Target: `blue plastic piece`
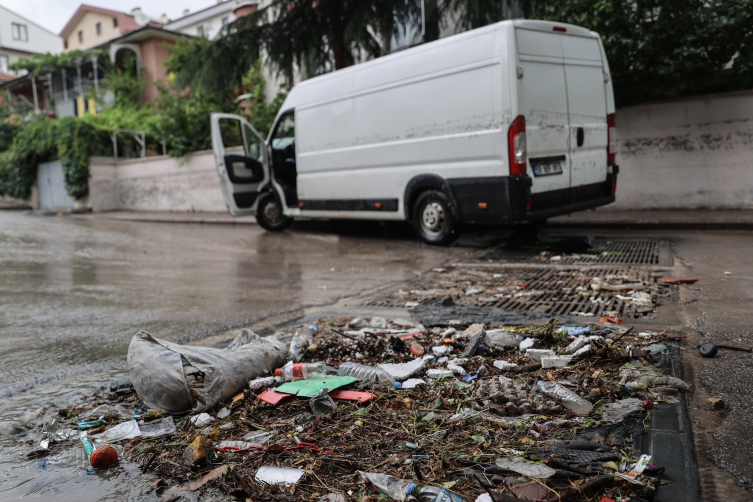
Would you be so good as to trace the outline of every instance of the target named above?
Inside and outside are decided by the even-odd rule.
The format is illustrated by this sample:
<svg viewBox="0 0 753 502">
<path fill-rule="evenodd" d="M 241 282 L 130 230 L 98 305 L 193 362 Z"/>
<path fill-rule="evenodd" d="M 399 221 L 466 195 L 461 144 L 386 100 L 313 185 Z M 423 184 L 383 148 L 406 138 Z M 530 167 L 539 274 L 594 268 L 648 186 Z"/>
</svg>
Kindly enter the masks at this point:
<svg viewBox="0 0 753 502">
<path fill-rule="evenodd" d="M 401 382 L 395 382 L 394 387 L 394 389 L 401 389 L 402 387 L 402 386 Z"/>
<path fill-rule="evenodd" d="M 477 373 L 473 375 L 466 375 L 460 378 L 465 382 L 470 382 L 478 377 Z"/>
<path fill-rule="evenodd" d="M 315 325 L 311 325 L 307 328 L 314 333 L 318 333 L 319 332 L 319 328 Z"/>
<path fill-rule="evenodd" d="M 590 327 L 568 326 L 564 326 L 560 329 L 567 332 L 569 337 L 573 337 L 583 335 L 590 334 Z"/>
<path fill-rule="evenodd" d="M 47 459 L 44 459 L 39 462 L 39 467 L 42 468 L 46 468 L 48 464 L 49 463 Z"/>
</svg>

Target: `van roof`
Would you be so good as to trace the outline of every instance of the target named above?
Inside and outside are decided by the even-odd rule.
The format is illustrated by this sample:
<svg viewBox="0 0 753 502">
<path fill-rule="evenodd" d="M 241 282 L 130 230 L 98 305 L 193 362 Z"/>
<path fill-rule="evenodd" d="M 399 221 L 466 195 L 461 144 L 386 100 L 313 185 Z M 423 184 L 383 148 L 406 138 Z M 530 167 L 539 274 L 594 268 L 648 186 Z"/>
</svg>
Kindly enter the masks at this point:
<svg viewBox="0 0 753 502">
<path fill-rule="evenodd" d="M 394 59 L 399 59 L 423 50 L 431 50 L 445 44 L 452 44 L 463 38 L 478 36 L 492 31 L 513 28 L 520 28 L 551 33 L 552 31 L 561 32 L 561 30 L 554 30 L 555 27 L 565 28 L 566 32 L 561 34 L 593 38 L 597 36 L 584 28 L 569 24 L 548 21 L 530 20 L 520 19 L 522 20 L 507 20 L 483 27 L 467 31 L 414 47 L 396 52 L 322 75 L 305 80 L 295 85 L 288 95 L 279 113 L 283 113 L 299 105 L 301 99 L 305 99 L 306 90 L 311 86 L 322 84 L 334 79 L 347 79 L 348 75 L 352 75 L 358 68 L 367 65 L 374 65 L 385 64 Z M 317 100 L 334 98 L 340 94 L 340 90 L 335 86 L 328 86 L 328 90 L 331 96 L 319 95 Z"/>
</svg>

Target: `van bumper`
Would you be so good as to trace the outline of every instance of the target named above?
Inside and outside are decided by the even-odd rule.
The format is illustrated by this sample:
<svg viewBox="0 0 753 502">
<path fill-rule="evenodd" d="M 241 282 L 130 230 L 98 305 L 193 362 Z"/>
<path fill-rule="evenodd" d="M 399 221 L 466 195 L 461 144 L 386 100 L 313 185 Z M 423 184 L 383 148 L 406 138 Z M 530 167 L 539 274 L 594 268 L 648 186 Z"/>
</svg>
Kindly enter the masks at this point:
<svg viewBox="0 0 753 502">
<path fill-rule="evenodd" d="M 531 194 L 532 179 L 527 175 L 447 179 L 460 221 L 481 224 L 511 224 L 541 221 L 552 217 L 602 206 L 614 202 L 615 198 L 612 192 L 612 186 L 617 174 L 609 174 L 604 182 L 549 192 Z"/>
</svg>

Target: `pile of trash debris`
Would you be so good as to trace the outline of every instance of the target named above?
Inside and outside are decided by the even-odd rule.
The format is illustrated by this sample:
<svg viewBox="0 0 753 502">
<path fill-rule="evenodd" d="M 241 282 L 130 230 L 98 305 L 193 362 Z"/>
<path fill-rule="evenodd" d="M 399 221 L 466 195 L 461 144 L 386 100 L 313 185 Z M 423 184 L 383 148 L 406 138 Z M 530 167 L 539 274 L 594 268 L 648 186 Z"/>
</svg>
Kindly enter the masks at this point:
<svg viewBox="0 0 753 502">
<path fill-rule="evenodd" d="M 262 338 L 246 329 L 225 349 L 179 346 L 141 332 L 133 338 L 127 359 L 134 391 L 104 393 L 87 405 L 60 410 L 59 420 L 42 428 L 40 443 L 31 446 L 33 455 L 90 441 L 97 445 L 114 445 L 121 461 L 137 463 L 144 474 L 158 478 L 153 488 L 166 502 L 209 486 L 242 500 L 380 500 L 381 493 L 395 500 L 443 501 L 588 500 L 653 500 L 665 470 L 634 449 L 633 440 L 644 431 L 655 403 L 674 400 L 689 387 L 684 381 L 662 372 L 655 364 L 667 349 L 666 340 L 682 340 L 674 334 L 643 332 L 607 324 L 560 326 L 554 318 L 542 326 L 427 326 L 405 319 L 328 317 Z"/>
</svg>

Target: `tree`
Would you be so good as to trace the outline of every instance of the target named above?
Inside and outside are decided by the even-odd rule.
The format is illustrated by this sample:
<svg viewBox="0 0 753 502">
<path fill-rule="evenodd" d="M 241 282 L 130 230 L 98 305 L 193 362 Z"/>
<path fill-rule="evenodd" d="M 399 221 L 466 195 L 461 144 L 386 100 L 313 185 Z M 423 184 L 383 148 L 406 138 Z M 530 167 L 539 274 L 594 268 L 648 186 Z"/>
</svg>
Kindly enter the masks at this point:
<svg viewBox="0 0 753 502">
<path fill-rule="evenodd" d="M 389 38 L 397 32 L 399 24 L 420 21 L 420 0 L 303 0 L 273 0 L 267 7 L 227 25 L 215 40 L 195 39 L 177 44 L 171 49 L 171 59 L 167 64 L 167 69 L 176 75 L 175 86 L 210 94 L 224 94 L 241 85 L 243 78 L 260 56 L 280 74 L 290 76 L 296 66 L 311 75 L 352 65 L 362 57 L 377 57 L 389 51 Z"/>
<path fill-rule="evenodd" d="M 533 17 L 570 23 L 588 28 L 601 35 L 610 66 L 617 105 L 624 106 L 647 101 L 728 89 L 733 85 L 750 85 L 750 61 L 753 19 L 753 0 L 645 0 L 638 2 L 627 0 L 537 0 L 533 6 Z M 739 53 L 740 64 L 730 72 L 723 69 Z"/>
</svg>

